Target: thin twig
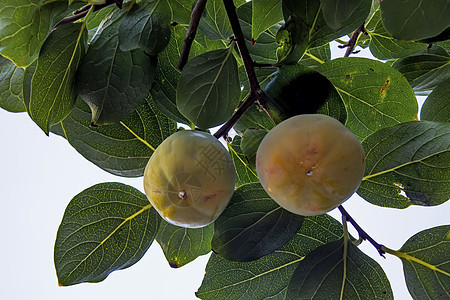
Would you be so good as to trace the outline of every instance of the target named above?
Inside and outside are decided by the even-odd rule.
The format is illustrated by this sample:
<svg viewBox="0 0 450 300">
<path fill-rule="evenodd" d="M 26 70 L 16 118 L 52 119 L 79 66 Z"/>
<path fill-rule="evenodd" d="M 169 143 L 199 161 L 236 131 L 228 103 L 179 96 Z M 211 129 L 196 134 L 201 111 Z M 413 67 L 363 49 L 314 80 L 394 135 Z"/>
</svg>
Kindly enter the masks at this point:
<svg viewBox="0 0 450 300">
<path fill-rule="evenodd" d="M 340 210 L 341 214 L 346 216 L 347 221 L 351 223 L 352 225 L 357 231 L 359 235 L 360 239 L 369 241 L 377 250 L 381 256 L 385 258 L 384 254 L 386 253 L 383 249 L 383 245 L 378 244 L 375 240 L 366 233 L 356 222 L 343 207 L 341 204 L 338 208 Z"/>
<path fill-rule="evenodd" d="M 72 23 L 86 16 L 88 12 L 91 5 L 87 5 L 75 11 L 73 15 L 69 17 L 67 17 L 63 19 L 55 25 L 55 28 L 67 23 Z M 106 3 L 98 5 L 94 5 L 94 10 L 92 11 L 97 11 L 110 5 L 115 4 L 120 8 L 122 8 L 122 4 L 123 0 L 107 0 Z"/>
<path fill-rule="evenodd" d="M 250 86 L 250 93 L 246 99 L 232 116 L 214 135 L 217 138 L 227 135 L 229 131 L 239 119 L 256 100 L 262 106 L 264 106 L 264 93 L 260 87 L 259 83 L 254 70 L 254 63 L 247 48 L 242 30 L 240 25 L 235 6 L 232 0 L 223 0 L 224 5 L 234 34 L 234 39 L 243 62 L 244 66 Z"/>
<path fill-rule="evenodd" d="M 363 23 L 359 28 L 354 31 L 347 45 L 341 46 L 343 47 L 347 47 L 346 53 L 345 53 L 344 57 L 349 57 L 350 54 L 352 54 L 356 46 L 360 34 L 365 32 L 365 24 Z"/>
<path fill-rule="evenodd" d="M 181 51 L 180 58 L 178 63 L 178 67 L 181 71 L 186 63 L 187 63 L 191 47 L 194 40 L 199 23 L 206 4 L 206 0 L 199 0 L 196 4 L 192 11 L 189 24 L 183 46 Z"/>
</svg>

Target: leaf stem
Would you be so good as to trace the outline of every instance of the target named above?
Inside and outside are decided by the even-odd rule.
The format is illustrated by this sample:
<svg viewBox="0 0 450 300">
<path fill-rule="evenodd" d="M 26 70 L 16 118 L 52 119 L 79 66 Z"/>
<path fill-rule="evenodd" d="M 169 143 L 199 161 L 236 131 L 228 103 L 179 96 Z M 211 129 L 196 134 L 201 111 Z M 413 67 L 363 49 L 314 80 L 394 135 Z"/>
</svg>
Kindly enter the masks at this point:
<svg viewBox="0 0 450 300">
<path fill-rule="evenodd" d="M 224 5 L 234 34 L 234 39 L 243 62 L 246 73 L 250 86 L 250 93 L 246 99 L 236 111 L 233 115 L 214 135 L 217 138 L 227 135 L 228 132 L 245 112 L 249 108 L 250 108 L 256 100 L 260 105 L 264 106 L 264 99 L 265 95 L 260 86 L 254 70 L 254 64 L 247 47 L 245 43 L 245 39 L 241 28 L 234 3 L 232 0 L 223 0 Z"/>
<path fill-rule="evenodd" d="M 379 244 L 361 228 L 356 222 L 343 207 L 341 204 L 338 208 L 340 210 L 341 214 L 345 216 L 347 220 L 348 223 L 349 221 L 352 225 L 357 231 L 361 240 L 366 240 L 370 242 L 377 250 L 381 256 L 385 258 L 384 254 L 386 253 L 385 248 L 384 246 Z"/>
<path fill-rule="evenodd" d="M 178 63 L 178 67 L 181 71 L 188 60 L 190 50 L 193 42 L 195 38 L 196 33 L 201 17 L 206 5 L 206 0 L 200 0 L 196 2 L 195 6 L 192 11 L 191 15 L 190 20 L 183 45 Z"/>
<path fill-rule="evenodd" d="M 81 19 L 87 15 L 91 7 L 92 6 L 94 7 L 93 12 L 97 11 L 110 5 L 115 4 L 120 8 L 122 8 L 122 4 L 123 0 L 108 0 L 103 4 L 97 5 L 87 5 L 75 11 L 74 12 L 72 16 L 64 18 L 59 22 L 55 25 L 55 28 L 67 23 L 72 23 L 80 19 Z"/>
</svg>

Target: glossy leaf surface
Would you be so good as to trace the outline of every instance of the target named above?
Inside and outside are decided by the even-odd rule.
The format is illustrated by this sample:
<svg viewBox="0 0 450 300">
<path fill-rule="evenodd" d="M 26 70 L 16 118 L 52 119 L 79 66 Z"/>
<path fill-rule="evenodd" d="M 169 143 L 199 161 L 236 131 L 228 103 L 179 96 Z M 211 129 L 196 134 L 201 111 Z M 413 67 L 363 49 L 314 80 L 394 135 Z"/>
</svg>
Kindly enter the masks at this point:
<svg viewBox="0 0 450 300">
<path fill-rule="evenodd" d="M 357 193 L 371 203 L 382 206 L 398 208 L 405 208 L 411 205 L 431 206 L 441 204 L 449 199 L 450 191 L 450 125 L 424 121 L 404 123 L 378 131 L 367 138 L 362 143 L 366 153 L 366 171 Z"/>
<path fill-rule="evenodd" d="M 8 59 L 4 57 L 0 56 L 0 107 L 8 111 L 13 112 L 21 112 L 26 111 L 26 109 L 23 98 L 23 92 L 22 90 L 24 74 L 24 70 L 16 66 L 13 62 Z"/>
<path fill-rule="evenodd" d="M 344 247 L 344 240 L 341 239 L 322 246 L 310 253 L 302 260 L 292 276 L 287 289 L 286 299 L 394 299 L 389 282 L 381 266 L 350 242 L 347 242 L 347 247 Z"/>
<path fill-rule="evenodd" d="M 228 150 L 233 160 L 234 165 L 236 170 L 236 189 L 245 184 L 251 183 L 255 183 L 259 182 L 255 169 L 251 167 L 247 157 L 242 153 L 241 144 L 242 138 L 237 134 L 233 139 L 232 143 L 228 143 Z"/>
<path fill-rule="evenodd" d="M 444 81 L 440 84 L 431 92 L 422 106 L 420 119 L 423 120 L 438 122 L 445 122 L 450 123 L 450 107 L 449 103 L 450 95 L 450 80 Z"/>
<path fill-rule="evenodd" d="M 432 228 L 422 231 L 413 236 L 404 244 L 400 250 L 394 252 L 393 254 L 397 256 L 402 260 L 405 277 L 409 292 L 415 300 L 424 299 L 446 299 L 450 294 L 450 225 L 445 225 Z"/>
<path fill-rule="evenodd" d="M 75 75 L 77 69 L 85 53 L 85 49 L 87 40 L 87 34 L 84 23 L 70 23 L 60 26 L 52 32 L 46 40 L 41 49 L 37 62 L 37 66 L 31 81 L 31 90 L 29 108 L 29 112 L 31 117 L 38 126 L 48 135 L 51 126 L 62 121 L 71 111 L 74 105 L 76 99 L 76 95 L 74 87 Z"/>
<path fill-rule="evenodd" d="M 131 177 L 135 177 L 142 176 L 146 165 L 150 157 L 159 144 L 167 137 L 176 131 L 176 123 L 170 120 L 159 112 L 152 101 L 148 99 L 143 103 L 126 119 L 118 124 L 95 127 L 90 126 L 91 115 L 89 109 L 85 103 L 79 99 L 71 115 L 65 119 L 62 123 L 65 135 L 70 144 L 82 155 L 90 161 L 106 171 L 118 176 Z"/>
<path fill-rule="evenodd" d="M 159 218 L 144 194 L 129 186 L 119 183 L 102 183 L 89 188 L 74 197 L 67 207 L 56 237 L 54 258 L 59 284 L 65 286 L 85 282 L 98 282 L 103 280 L 113 271 L 129 267 L 137 262 L 145 253 L 155 238 L 159 224 Z"/>
<path fill-rule="evenodd" d="M 188 62 L 183 69 L 177 88 L 177 107 L 182 114 L 200 128 L 204 129 L 216 126 L 221 124 L 228 120 L 231 116 L 239 102 L 240 90 L 237 65 L 231 49 L 218 49 L 197 56 Z"/>
<path fill-rule="evenodd" d="M 194 260 L 199 256 L 207 254 L 211 251 L 211 241 L 214 231 L 213 224 L 200 228 L 185 228 L 173 225 L 162 220 L 161 222 L 156 240 L 160 245 L 169 264 L 173 268 L 178 268 L 183 266 Z"/>
<path fill-rule="evenodd" d="M 340 58 L 332 60 L 321 65 L 315 69 L 331 81 L 339 93 L 345 105 L 347 112 L 347 120 L 345 124 L 348 128 L 362 140 L 372 133 L 382 128 L 394 125 L 399 123 L 413 120 L 417 118 L 418 106 L 414 93 L 409 84 L 403 76 L 391 67 L 380 62 L 368 59 L 352 57 L 354 58 Z"/>
<path fill-rule="evenodd" d="M 228 206 L 215 222 L 214 231 L 214 236 L 212 242 L 212 250 L 219 256 L 232 261 L 250 261 L 255 260 L 274 251 L 292 238 L 301 226 L 304 217 L 289 212 L 282 208 L 274 201 L 270 198 L 259 183 L 254 183 L 241 186 L 236 190 Z"/>
<path fill-rule="evenodd" d="M 249 262 L 235 262 L 223 259 L 213 253 L 206 267 L 206 274 L 201 286 L 195 295 L 201 299 L 209 299 L 213 300 L 226 298 L 231 300 L 238 299 L 284 299 L 288 283 L 295 269 L 301 260 L 310 252 L 322 245 L 339 239 L 342 235 L 342 225 L 330 216 L 326 215 L 312 217 L 306 217 L 301 228 L 290 241 L 272 253 L 265 256 L 257 260 Z"/>
</svg>

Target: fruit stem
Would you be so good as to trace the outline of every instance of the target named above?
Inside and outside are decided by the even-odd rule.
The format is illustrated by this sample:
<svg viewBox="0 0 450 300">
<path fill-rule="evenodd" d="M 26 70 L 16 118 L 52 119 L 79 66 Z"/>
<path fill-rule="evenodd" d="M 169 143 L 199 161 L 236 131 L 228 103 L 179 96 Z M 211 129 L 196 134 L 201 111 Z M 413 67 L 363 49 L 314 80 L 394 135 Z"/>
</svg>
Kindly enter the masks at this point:
<svg viewBox="0 0 450 300">
<path fill-rule="evenodd" d="M 363 230 L 349 214 L 343 207 L 341 204 L 338 208 L 340 210 L 341 214 L 345 216 L 346 217 L 346 221 L 351 223 L 352 225 L 357 231 L 361 240 L 366 240 L 370 242 L 377 250 L 382 257 L 385 258 L 384 254 L 386 253 L 384 249 L 384 246 L 379 244 Z"/>
</svg>

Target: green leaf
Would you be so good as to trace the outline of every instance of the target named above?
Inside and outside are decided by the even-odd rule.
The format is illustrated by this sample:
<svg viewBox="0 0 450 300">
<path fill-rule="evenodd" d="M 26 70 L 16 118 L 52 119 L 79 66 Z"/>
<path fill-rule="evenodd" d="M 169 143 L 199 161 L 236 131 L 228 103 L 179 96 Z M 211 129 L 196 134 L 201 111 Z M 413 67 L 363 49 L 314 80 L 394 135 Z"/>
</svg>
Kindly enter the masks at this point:
<svg viewBox="0 0 450 300">
<path fill-rule="evenodd" d="M 121 51 L 129 51 L 135 49 L 140 48 L 150 55 L 155 55 L 162 51 L 167 45 L 169 43 L 170 35 L 170 24 L 172 16 L 171 9 L 168 0 L 150 0 L 143 3 L 135 3 L 132 7 L 125 15 L 122 20 L 119 29 L 119 43 Z"/>
<path fill-rule="evenodd" d="M 237 134 L 233 139 L 232 143 L 228 143 L 228 150 L 233 160 L 234 165 L 236 170 L 236 189 L 243 185 L 249 183 L 255 183 L 259 182 L 259 180 L 255 170 L 249 166 L 249 163 L 246 157 L 242 152 L 241 147 L 241 137 Z"/>
<path fill-rule="evenodd" d="M 77 72 L 76 87 L 78 94 L 90 106 L 92 113 L 92 124 L 100 125 L 115 123 L 123 120 L 136 109 L 148 94 L 156 72 L 156 58 L 148 56 L 141 50 L 121 51 L 119 45 L 118 30 L 123 12 L 115 10 L 104 21 L 97 31 Z"/>
<path fill-rule="evenodd" d="M 161 222 L 156 240 L 160 245 L 169 264 L 173 268 L 178 268 L 183 266 L 194 260 L 199 256 L 207 254 L 211 251 L 211 241 L 214 231 L 214 226 L 213 224 L 200 228 L 187 228 L 179 227 L 163 221 Z"/>
<path fill-rule="evenodd" d="M 417 40 L 436 36 L 446 29 L 450 25 L 450 21 L 448 17 L 450 14 L 450 6 L 447 0 L 441 0 L 433 1 L 433 5 L 426 1 L 418 0 L 406 0 L 400 1 L 380 1 L 383 22 L 388 32 L 395 38 L 405 40 Z"/>
<path fill-rule="evenodd" d="M 214 234 L 212 242 L 212 248 L 215 254 L 229 260 L 242 262 L 255 260 L 274 251 L 290 240 L 301 227 L 304 217 L 287 211 L 270 198 L 259 183 L 253 183 L 239 187 L 235 192 L 229 204 L 225 210 L 214 223 Z"/>
<path fill-rule="evenodd" d="M 275 40 L 275 36 L 268 31 L 262 32 L 256 40 L 252 36 L 252 29 L 254 28 L 252 25 L 252 8 L 253 2 L 248 2 L 237 9 L 237 13 L 246 44 L 252 59 L 260 63 L 264 63 L 273 64 L 277 62 L 276 51 L 278 45 Z"/>
<path fill-rule="evenodd" d="M 420 232 L 412 237 L 397 251 L 386 249 L 388 253 L 398 256 L 402 262 L 407 286 L 412 297 L 417 300 L 426 299 L 449 299 L 450 291 L 450 225 L 445 225 L 428 229 Z"/>
<path fill-rule="evenodd" d="M 279 72 L 271 82 L 266 86 L 266 92 L 269 97 L 267 103 L 268 109 L 277 124 L 278 123 L 295 115 L 304 114 L 320 113 L 330 115 L 345 124 L 346 114 L 344 105 L 340 96 L 331 82 L 325 76 L 306 66 L 301 64 L 295 65 L 286 65 L 279 68 Z"/>
<path fill-rule="evenodd" d="M 2 0 L 0 3 L 0 54 L 10 59 L 19 67 L 25 67 L 31 64 L 37 57 L 40 49 L 45 40 L 58 21 L 60 21 L 70 10 L 66 1 L 19 0 Z"/>
<path fill-rule="evenodd" d="M 428 44 L 409 41 L 396 40 L 387 32 L 381 19 L 381 11 L 378 4 L 376 8 L 365 27 L 366 31 L 369 36 L 369 45 L 372 55 L 379 59 L 383 60 L 399 58 L 405 57 L 421 51 L 426 50 Z"/>
<path fill-rule="evenodd" d="M 351 15 L 343 22 L 339 30 L 332 29 L 327 25 L 322 12 L 320 0 L 310 0 L 300 1 L 288 0 L 283 2 L 283 13 L 286 23 L 280 30 L 277 35 L 277 40 L 280 44 L 278 56 L 280 62 L 295 63 L 302 57 L 307 49 L 321 46 L 333 40 L 349 33 L 361 26 L 364 22 L 369 13 L 371 6 L 371 0 L 367 0 L 359 1 L 358 7 L 355 7 Z"/>
<path fill-rule="evenodd" d="M 182 26 L 178 25 L 171 28 L 172 30 L 172 36 L 165 50 L 158 55 L 158 62 L 156 76 L 151 91 L 151 95 L 159 110 L 172 120 L 186 124 L 190 124 L 189 120 L 181 114 L 176 105 L 176 89 L 181 73 L 177 66 L 187 30 Z M 203 47 L 194 40 L 190 52 L 190 57 L 194 57 L 206 51 Z"/>
<path fill-rule="evenodd" d="M 345 124 L 348 128 L 362 140 L 374 132 L 382 128 L 392 126 L 399 123 L 417 119 L 418 105 L 414 93 L 406 79 L 401 74 L 391 67 L 381 62 L 369 59 L 352 57 L 353 58 L 338 58 L 325 63 L 317 67 L 316 70 L 328 78 L 333 84 L 343 99 L 347 112 L 347 120 Z"/>
<path fill-rule="evenodd" d="M 331 60 L 331 53 L 330 44 L 328 43 L 321 46 L 315 48 L 309 49 L 307 51 L 300 61 L 300 63 L 312 68 L 316 67 L 326 62 L 327 61 Z"/>
<path fill-rule="evenodd" d="M 342 236 L 342 225 L 330 216 L 326 215 L 312 217 L 306 217 L 301 228 L 291 240 L 283 246 L 271 253 L 255 261 L 249 262 L 235 262 L 220 258 L 213 253 L 206 267 L 206 274 L 201 286 L 195 295 L 201 299 L 227 299 L 231 300 L 238 299 L 250 299 L 254 300 L 265 299 L 284 299 L 288 283 L 296 267 L 304 257 L 306 255 L 317 247 L 338 239 Z"/>
<path fill-rule="evenodd" d="M 221 0 L 212 0 L 206 2 L 206 7 L 198 26 L 199 30 L 208 38 L 214 40 L 228 40 L 233 33 L 229 20 L 227 16 L 225 8 Z"/>
<path fill-rule="evenodd" d="M 431 92 L 422 106 L 420 119 L 423 120 L 438 122 L 445 122 L 450 123 L 450 105 L 447 103 L 450 98 L 450 79 L 441 83 Z"/>
<path fill-rule="evenodd" d="M 359 0 L 321 0 L 323 16 L 328 26 L 336 31 L 342 27 L 342 23 L 350 17 L 358 6 L 360 2 Z"/>
<path fill-rule="evenodd" d="M 129 186 L 119 183 L 102 183 L 89 188 L 74 197 L 67 207 L 56 237 L 54 259 L 59 285 L 65 286 L 85 282 L 98 282 L 104 280 L 111 272 L 129 267 L 140 260 L 152 243 L 158 230 L 159 218 L 144 194 Z"/>
<path fill-rule="evenodd" d="M 53 31 L 48 37 L 42 47 L 37 62 L 37 66 L 31 81 L 31 90 L 29 108 L 29 112 L 31 117 L 38 126 L 47 134 L 49 133 L 49 128 L 54 124 L 61 122 L 71 111 L 74 105 L 76 99 L 76 95 L 74 87 L 75 74 L 81 60 L 85 53 L 87 38 L 87 33 L 84 23 L 68 23 L 60 26 Z"/>
<path fill-rule="evenodd" d="M 8 111 L 13 112 L 22 112 L 26 111 L 26 107 L 24 103 L 23 97 L 23 93 L 22 89 L 24 76 L 24 70 L 18 67 L 10 60 L 1 56 L 0 57 L 0 107 Z"/>
<path fill-rule="evenodd" d="M 241 149 L 243 154 L 245 155 L 250 167 L 254 170 L 256 167 L 256 154 L 260 143 L 267 133 L 267 131 L 258 129 L 247 129 L 244 133 L 241 143 Z"/>
<path fill-rule="evenodd" d="M 357 192 L 362 197 L 375 205 L 398 208 L 405 208 L 411 205 L 432 206 L 441 204 L 449 199 L 450 191 L 450 125 L 425 121 L 413 121 L 380 130 L 366 138 L 362 143 L 366 153 L 366 171 L 361 184 Z"/>
<path fill-rule="evenodd" d="M 148 99 L 143 103 L 126 119 L 118 124 L 114 124 L 106 126 L 94 127 L 90 126 L 90 111 L 86 104 L 79 99 L 71 115 L 65 119 L 62 123 L 65 135 L 70 144 L 82 155 L 88 160 L 104 170 L 118 176 L 131 177 L 136 177 L 143 176 L 145 167 L 150 157 L 159 144 L 166 138 L 176 131 L 176 123 L 168 119 L 159 112 L 152 101 Z"/>
<path fill-rule="evenodd" d="M 305 257 L 300 263 L 294 273 L 289 283 L 287 291 L 286 299 L 394 299 L 389 281 L 380 265 L 371 258 L 363 253 L 358 247 L 347 241 L 346 247 L 343 239 L 326 244 L 316 249 Z"/>
<path fill-rule="evenodd" d="M 257 40 L 260 35 L 269 28 L 283 20 L 282 9 L 282 0 L 253 0 L 252 3 L 252 19 L 251 17 L 252 31 L 251 36 L 253 40 Z"/>
<path fill-rule="evenodd" d="M 403 74 L 406 79 L 408 80 L 415 91 L 429 90 L 435 88 L 436 86 L 450 78 L 450 56 L 447 51 L 439 47 L 435 48 L 434 47 L 429 50 L 422 52 L 412 56 L 397 60 L 393 65 L 393 67 Z"/>
<path fill-rule="evenodd" d="M 172 10 L 173 16 L 172 21 L 183 25 L 188 25 L 190 20 L 191 11 L 195 1 L 193 0 L 170 0 L 169 4 Z"/>
<path fill-rule="evenodd" d="M 182 114 L 200 128 L 205 129 L 219 125 L 227 121 L 231 116 L 239 103 L 240 89 L 236 59 L 233 57 L 232 48 L 214 50 L 197 56 L 188 62 L 183 69 L 177 88 L 177 107 Z"/>
</svg>

